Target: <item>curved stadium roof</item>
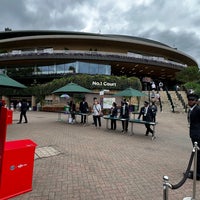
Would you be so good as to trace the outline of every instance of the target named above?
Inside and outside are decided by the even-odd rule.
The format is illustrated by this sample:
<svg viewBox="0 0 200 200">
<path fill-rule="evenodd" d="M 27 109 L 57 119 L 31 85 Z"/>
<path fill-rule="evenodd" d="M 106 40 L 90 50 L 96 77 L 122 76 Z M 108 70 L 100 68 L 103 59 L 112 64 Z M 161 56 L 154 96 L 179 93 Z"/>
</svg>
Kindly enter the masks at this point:
<svg viewBox="0 0 200 200">
<path fill-rule="evenodd" d="M 0 67 L 4 67 L 40 65 L 49 65 L 55 63 L 63 63 L 76 61 L 80 61 L 107 64 L 111 65 L 113 75 L 122 75 L 143 77 L 146 76 L 155 77 L 159 79 L 173 80 L 177 72 L 188 66 L 197 66 L 197 62 L 193 58 L 186 54 L 165 44 L 155 41 L 143 38 L 122 35 L 100 34 L 77 32 L 55 31 L 45 31 L 39 30 L 37 31 L 12 31 L 0 32 L 0 50 L 6 50 L 11 53 L 14 50 L 21 50 L 25 53 L 19 55 L 7 54 L 0 54 Z M 41 50 L 47 48 L 53 48 L 53 53 L 38 53 Z M 37 53 L 28 54 L 28 51 L 38 49 Z"/>
</svg>

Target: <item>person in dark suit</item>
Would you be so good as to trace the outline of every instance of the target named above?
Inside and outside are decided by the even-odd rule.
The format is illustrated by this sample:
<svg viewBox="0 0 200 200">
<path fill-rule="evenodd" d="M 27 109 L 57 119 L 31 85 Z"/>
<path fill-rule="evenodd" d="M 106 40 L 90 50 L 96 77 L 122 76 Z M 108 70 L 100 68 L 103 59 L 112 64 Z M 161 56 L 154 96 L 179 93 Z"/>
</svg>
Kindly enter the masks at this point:
<svg viewBox="0 0 200 200">
<path fill-rule="evenodd" d="M 88 103 L 86 101 L 85 96 L 80 103 L 80 107 L 79 108 L 80 112 L 84 114 L 88 113 Z M 81 115 L 81 123 L 86 123 L 86 115 Z"/>
<path fill-rule="evenodd" d="M 75 121 L 75 120 L 76 106 L 73 100 L 74 99 L 72 99 L 69 104 L 70 108 L 70 110 L 72 121 L 71 123 L 74 123 Z"/>
<path fill-rule="evenodd" d="M 150 105 L 149 106 L 149 102 L 146 101 L 145 100 L 144 105 L 140 110 L 140 112 L 138 118 L 139 119 L 140 119 L 141 115 L 143 119 L 141 120 L 151 122 L 153 121 L 153 112 Z M 148 136 L 149 134 L 149 132 L 153 134 L 153 130 L 151 128 L 149 124 L 145 124 L 146 130 L 146 134 L 144 135 Z"/>
<path fill-rule="evenodd" d="M 189 104 L 190 108 L 188 112 L 188 115 L 189 131 L 190 136 L 193 146 L 195 141 L 196 143 L 197 141 L 199 148 L 200 146 L 200 107 L 198 104 L 198 99 L 199 99 L 198 95 L 194 94 L 190 94 L 187 96 L 188 102 L 188 106 Z M 200 180 L 200 153 L 198 150 L 197 157 L 197 175 L 196 179 L 199 180 Z M 193 173 L 194 172 L 190 171 L 189 176 L 188 178 L 192 178 L 193 180 Z"/>
<path fill-rule="evenodd" d="M 20 119 L 18 123 L 19 125 L 20 123 L 21 125 L 22 121 L 23 116 L 25 121 L 24 123 L 28 123 L 28 122 L 27 118 L 26 113 L 28 109 L 28 104 L 26 100 L 24 98 L 21 103 L 20 112 L 21 110 L 20 115 Z"/>
<path fill-rule="evenodd" d="M 117 105 L 114 101 L 112 105 L 110 117 L 114 117 L 113 118 L 117 117 L 118 114 Z M 116 119 L 111 119 L 111 130 L 116 130 Z"/>
<path fill-rule="evenodd" d="M 152 102 L 151 108 L 153 113 L 153 116 L 152 120 L 153 122 L 157 122 L 156 121 L 157 107 L 155 103 L 156 102 Z"/>
<path fill-rule="evenodd" d="M 127 102 L 123 101 L 121 102 L 120 117 L 121 118 L 126 120 L 122 120 L 122 132 L 124 133 L 128 131 L 128 127 L 129 113 L 129 108 Z"/>
</svg>

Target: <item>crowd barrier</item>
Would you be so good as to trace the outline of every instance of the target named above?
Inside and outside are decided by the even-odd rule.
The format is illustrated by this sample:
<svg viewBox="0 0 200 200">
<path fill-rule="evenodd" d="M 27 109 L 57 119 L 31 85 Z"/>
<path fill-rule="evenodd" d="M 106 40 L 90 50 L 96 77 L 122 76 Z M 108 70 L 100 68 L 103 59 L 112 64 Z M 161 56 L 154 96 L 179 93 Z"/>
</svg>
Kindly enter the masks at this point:
<svg viewBox="0 0 200 200">
<path fill-rule="evenodd" d="M 197 152 L 199 149 L 197 141 L 196 143 L 195 141 L 194 145 L 190 158 L 186 171 L 184 174 L 183 179 L 182 177 L 181 181 L 174 185 L 170 183 L 169 184 L 169 180 L 168 176 L 163 176 L 163 200 L 168 200 L 169 196 L 168 194 L 169 190 L 169 188 L 173 190 L 180 188 L 186 181 L 190 172 L 190 171 L 192 164 L 193 160 L 194 162 L 194 166 L 193 177 L 196 177 L 197 175 Z M 193 178 L 193 193 L 192 197 L 186 197 L 182 200 L 196 200 L 196 178 Z"/>
</svg>

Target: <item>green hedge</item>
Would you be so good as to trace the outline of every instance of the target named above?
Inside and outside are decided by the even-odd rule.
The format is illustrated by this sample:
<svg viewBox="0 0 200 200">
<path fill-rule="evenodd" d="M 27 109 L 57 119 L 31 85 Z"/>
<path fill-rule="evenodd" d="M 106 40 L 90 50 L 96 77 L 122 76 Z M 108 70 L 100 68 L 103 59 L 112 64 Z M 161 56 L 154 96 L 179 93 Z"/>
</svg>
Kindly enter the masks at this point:
<svg viewBox="0 0 200 200">
<path fill-rule="evenodd" d="M 130 86 L 131 87 L 135 89 L 140 90 L 143 88 L 139 79 L 135 77 L 131 77 L 121 76 L 122 77 L 115 76 L 97 75 L 77 74 L 72 74 L 72 75 L 65 77 L 60 78 L 44 84 L 40 84 L 33 86 L 29 87 L 26 89 L 11 89 L 2 88 L 0 91 L 0 95 L 12 96 L 16 95 L 21 96 L 28 95 L 32 95 L 36 96 L 36 101 L 41 103 L 43 99 L 44 100 L 45 96 L 50 94 L 55 90 L 71 82 L 78 84 L 84 87 L 92 90 L 95 89 L 101 90 L 102 89 L 117 90 L 121 90 L 125 89 Z M 116 87 L 106 86 L 108 87 L 106 87 L 102 85 L 92 85 L 93 80 L 94 81 L 99 82 L 103 82 L 116 83 Z"/>
</svg>

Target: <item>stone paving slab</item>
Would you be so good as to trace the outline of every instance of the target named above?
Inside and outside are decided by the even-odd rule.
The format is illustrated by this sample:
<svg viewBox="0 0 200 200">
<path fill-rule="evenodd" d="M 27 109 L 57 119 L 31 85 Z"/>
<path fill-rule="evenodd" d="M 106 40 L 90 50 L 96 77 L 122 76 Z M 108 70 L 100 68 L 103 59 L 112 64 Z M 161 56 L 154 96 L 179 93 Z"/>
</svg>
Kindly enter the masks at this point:
<svg viewBox="0 0 200 200">
<path fill-rule="evenodd" d="M 14 124 L 8 126 L 7 136 L 7 140 L 30 139 L 37 143 L 36 153 L 40 159 L 37 158 L 34 163 L 33 186 L 32 191 L 13 198 L 17 200 L 108 200 L 159 200 L 163 199 L 162 177 L 165 175 L 169 176 L 171 184 L 177 184 L 182 178 L 190 157 L 192 146 L 188 135 L 187 118 L 186 114 L 176 113 L 158 113 L 158 124 L 156 128 L 157 139 L 152 141 L 150 136 L 148 137 L 144 136 L 145 130 L 144 125 L 134 124 L 135 135 L 121 134 L 121 123 L 117 122 L 117 131 L 106 130 L 106 125 L 104 119 L 102 119 L 102 128 L 96 129 L 92 124 L 92 116 L 89 117 L 89 125 L 83 127 L 80 123 L 72 124 L 67 124 L 65 120 L 58 121 L 58 113 L 38 112 L 31 111 L 27 113 L 29 124 L 16 124 L 19 117 L 19 112 L 14 112 Z M 179 189 L 169 191 L 169 200 L 175 200 L 182 199 L 187 196 L 192 196 L 193 180 L 187 180 L 185 184 Z M 200 182 L 197 182 L 197 199 L 200 199 Z"/>
<path fill-rule="evenodd" d="M 62 152 L 60 152 L 53 147 L 46 146 L 48 147 L 40 147 L 36 148 L 35 153 L 35 159 L 44 158 L 45 158 L 49 157 L 58 155 Z"/>
</svg>

